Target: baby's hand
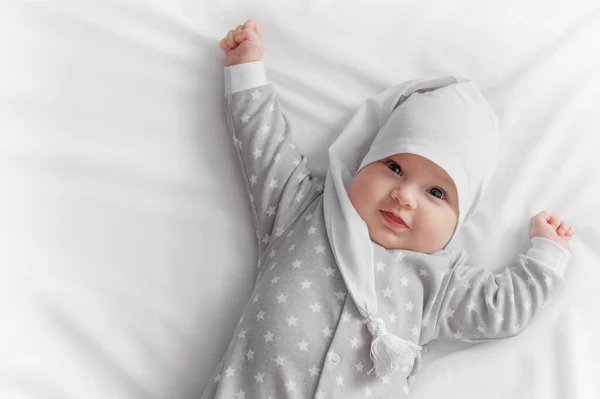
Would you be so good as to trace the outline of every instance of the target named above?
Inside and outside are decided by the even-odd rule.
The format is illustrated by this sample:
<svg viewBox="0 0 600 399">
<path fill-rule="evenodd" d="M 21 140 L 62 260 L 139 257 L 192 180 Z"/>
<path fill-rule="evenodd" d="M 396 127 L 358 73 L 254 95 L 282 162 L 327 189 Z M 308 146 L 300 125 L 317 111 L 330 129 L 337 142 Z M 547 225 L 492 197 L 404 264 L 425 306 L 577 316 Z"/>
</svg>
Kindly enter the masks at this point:
<svg viewBox="0 0 600 399">
<path fill-rule="evenodd" d="M 530 238 L 537 237 L 543 237 L 551 240 L 568 249 L 568 244 L 575 231 L 573 227 L 556 216 L 552 216 L 547 211 L 542 211 L 533 217 L 532 222 L 532 227 L 530 231 Z"/>
<path fill-rule="evenodd" d="M 242 25 L 238 25 L 235 30 L 230 30 L 224 38 L 220 40 L 220 46 L 226 53 L 226 66 L 234 65 L 247 62 L 258 61 L 264 56 L 265 45 L 261 30 L 257 23 L 253 20 L 249 20 Z"/>
</svg>

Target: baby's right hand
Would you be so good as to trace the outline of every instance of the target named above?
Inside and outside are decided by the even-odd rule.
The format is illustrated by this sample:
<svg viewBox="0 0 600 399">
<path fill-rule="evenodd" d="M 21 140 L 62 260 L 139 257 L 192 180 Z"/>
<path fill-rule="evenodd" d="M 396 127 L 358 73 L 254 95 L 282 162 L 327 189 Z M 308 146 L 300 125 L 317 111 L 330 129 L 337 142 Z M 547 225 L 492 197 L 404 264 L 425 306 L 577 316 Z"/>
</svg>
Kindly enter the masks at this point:
<svg viewBox="0 0 600 399">
<path fill-rule="evenodd" d="M 259 61 L 264 54 L 265 46 L 264 39 L 260 28 L 254 20 L 248 20 L 242 25 L 238 25 L 235 30 L 230 30 L 224 38 L 220 42 L 220 46 L 226 53 L 226 66 L 234 65 L 247 62 Z"/>
</svg>

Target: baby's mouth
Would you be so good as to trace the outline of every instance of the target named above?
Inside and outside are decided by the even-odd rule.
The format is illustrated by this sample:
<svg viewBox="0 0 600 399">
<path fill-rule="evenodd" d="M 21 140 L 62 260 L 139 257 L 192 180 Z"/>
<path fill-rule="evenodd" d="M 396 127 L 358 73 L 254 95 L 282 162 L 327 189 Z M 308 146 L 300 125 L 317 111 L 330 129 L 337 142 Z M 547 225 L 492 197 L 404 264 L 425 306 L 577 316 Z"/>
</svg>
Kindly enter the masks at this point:
<svg viewBox="0 0 600 399">
<path fill-rule="evenodd" d="M 389 212 L 385 211 L 381 211 L 382 216 L 385 221 L 392 229 L 397 230 L 401 230 L 408 229 L 408 226 L 402 220 L 398 218 L 394 215 Z"/>
</svg>

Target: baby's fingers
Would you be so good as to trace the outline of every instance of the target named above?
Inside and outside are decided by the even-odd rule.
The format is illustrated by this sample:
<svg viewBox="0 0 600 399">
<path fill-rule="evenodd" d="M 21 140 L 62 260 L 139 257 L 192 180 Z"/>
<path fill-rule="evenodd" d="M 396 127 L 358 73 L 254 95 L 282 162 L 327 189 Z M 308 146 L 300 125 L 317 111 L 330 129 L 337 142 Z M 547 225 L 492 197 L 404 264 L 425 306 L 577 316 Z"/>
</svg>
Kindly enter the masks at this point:
<svg viewBox="0 0 600 399">
<path fill-rule="evenodd" d="M 234 38 L 235 32 L 232 30 L 230 30 L 226 36 L 225 39 L 227 46 L 228 44 L 229 49 L 233 49 L 237 47 L 238 43 L 237 44 Z"/>
</svg>

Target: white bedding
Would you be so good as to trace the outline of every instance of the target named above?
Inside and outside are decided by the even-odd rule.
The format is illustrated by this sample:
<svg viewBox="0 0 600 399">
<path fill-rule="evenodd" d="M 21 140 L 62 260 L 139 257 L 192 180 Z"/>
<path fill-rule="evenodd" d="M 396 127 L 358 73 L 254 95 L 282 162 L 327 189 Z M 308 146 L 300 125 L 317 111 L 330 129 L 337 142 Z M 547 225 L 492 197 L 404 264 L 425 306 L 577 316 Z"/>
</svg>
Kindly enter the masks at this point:
<svg viewBox="0 0 600 399">
<path fill-rule="evenodd" d="M 455 74 L 473 78 L 498 113 L 502 135 L 500 164 L 481 208 L 455 245 L 467 248 L 471 261 L 498 271 L 527 246 L 531 216 L 544 208 L 563 217 L 577 228 L 564 285 L 546 311 L 519 337 L 476 346 L 453 342 L 433 343 L 424 357 L 424 366 L 411 389 L 413 398 L 600 398 L 600 357 L 598 295 L 600 276 L 600 51 L 600 10 L 593 2 L 481 1 L 367 1 L 298 0 L 293 3 L 258 1 L 19 1 L 7 0 L 0 7 L 0 398 L 198 398 L 225 350 L 255 280 L 256 252 L 250 209 L 224 115 L 223 84 L 224 55 L 217 42 L 230 29 L 252 17 L 262 25 L 267 45 L 264 63 L 295 132 L 295 143 L 309 158 L 309 166 L 323 177 L 327 167 L 327 148 L 357 108 L 368 97 L 401 80 Z"/>
</svg>

